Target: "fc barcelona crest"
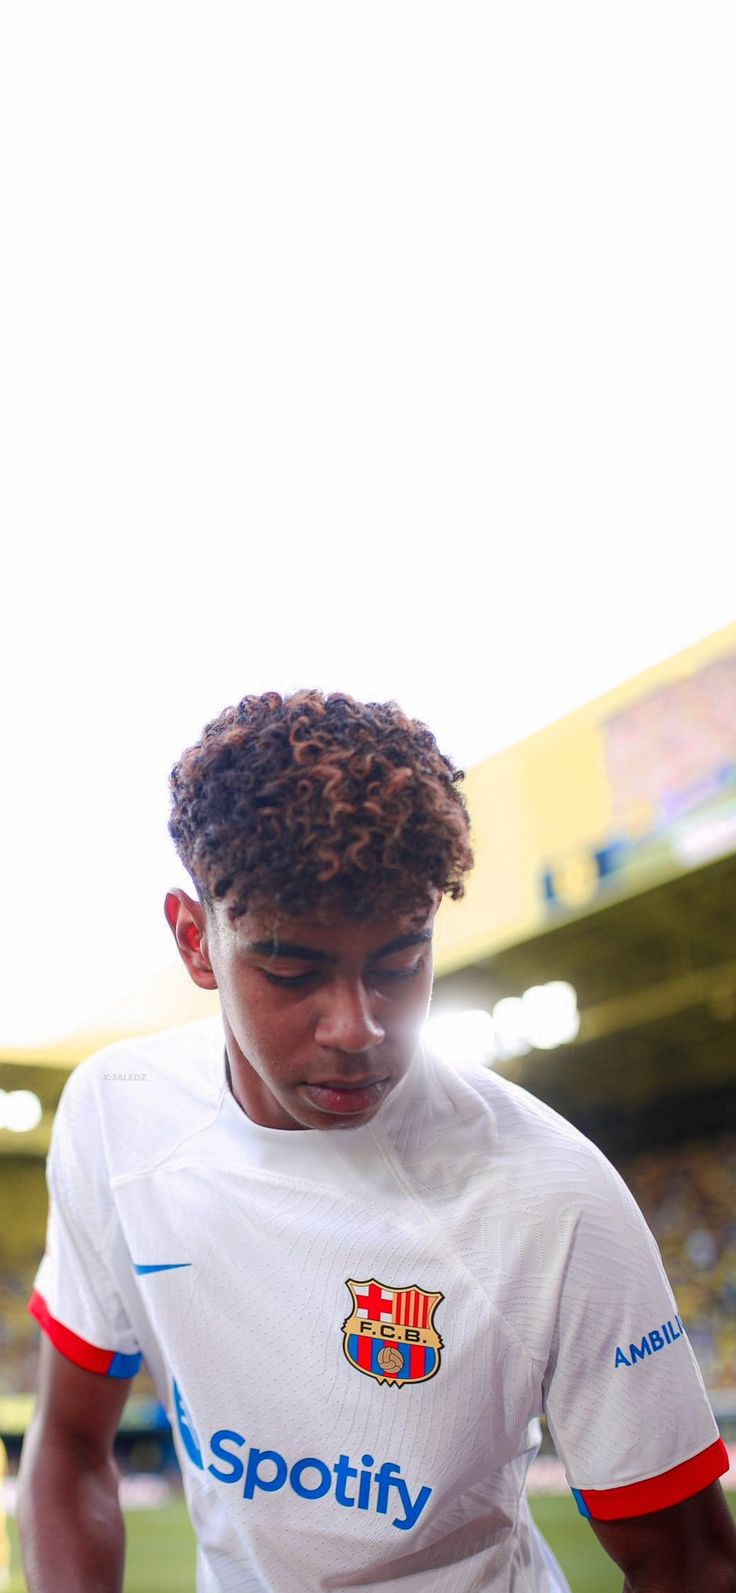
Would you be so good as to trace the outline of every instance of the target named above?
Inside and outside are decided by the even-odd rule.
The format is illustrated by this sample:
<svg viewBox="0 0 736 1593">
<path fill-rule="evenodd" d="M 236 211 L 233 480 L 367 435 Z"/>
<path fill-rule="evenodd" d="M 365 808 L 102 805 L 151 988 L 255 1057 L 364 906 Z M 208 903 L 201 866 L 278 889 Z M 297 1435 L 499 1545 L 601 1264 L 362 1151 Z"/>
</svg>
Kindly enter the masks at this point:
<svg viewBox="0 0 736 1593">
<path fill-rule="evenodd" d="M 352 1299 L 352 1310 L 343 1323 L 343 1348 L 347 1359 L 354 1368 L 380 1383 L 400 1385 L 426 1381 L 438 1373 L 443 1342 L 433 1323 L 434 1312 L 444 1297 L 442 1293 L 429 1293 L 414 1286 L 399 1288 L 383 1285 L 372 1277 L 369 1281 L 345 1280 Z"/>
</svg>

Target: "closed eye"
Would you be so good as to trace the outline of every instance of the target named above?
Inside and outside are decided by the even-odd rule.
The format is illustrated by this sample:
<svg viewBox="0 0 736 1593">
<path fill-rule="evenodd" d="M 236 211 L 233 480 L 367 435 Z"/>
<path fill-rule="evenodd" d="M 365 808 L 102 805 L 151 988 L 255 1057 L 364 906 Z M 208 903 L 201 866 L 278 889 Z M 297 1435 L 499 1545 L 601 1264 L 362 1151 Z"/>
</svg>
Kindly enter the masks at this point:
<svg viewBox="0 0 736 1593">
<path fill-rule="evenodd" d="M 304 986 L 319 976 L 319 970 L 311 969 L 298 975 L 288 976 L 276 974 L 261 968 L 261 974 L 270 982 L 288 988 L 298 988 Z M 378 983 L 387 982 L 391 983 L 416 977 L 424 968 L 426 959 L 422 958 L 409 969 L 401 970 L 374 970 L 371 976 L 374 982 Z"/>
<path fill-rule="evenodd" d="M 408 979 L 414 977 L 420 973 L 425 966 L 426 959 L 421 959 L 414 965 L 408 969 L 397 971 L 375 971 L 374 978 L 383 980 L 394 981 Z"/>
<path fill-rule="evenodd" d="M 272 983 L 286 987 L 297 987 L 305 984 L 314 978 L 317 974 L 317 970 L 310 970 L 297 976 L 285 976 L 277 975 L 262 968 L 261 972 L 264 978 Z"/>
</svg>

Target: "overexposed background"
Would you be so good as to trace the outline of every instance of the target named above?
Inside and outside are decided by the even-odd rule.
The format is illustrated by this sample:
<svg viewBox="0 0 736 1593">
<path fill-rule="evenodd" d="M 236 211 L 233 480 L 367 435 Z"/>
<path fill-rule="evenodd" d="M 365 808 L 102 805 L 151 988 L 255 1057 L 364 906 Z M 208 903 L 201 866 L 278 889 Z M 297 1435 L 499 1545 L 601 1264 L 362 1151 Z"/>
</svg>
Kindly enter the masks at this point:
<svg viewBox="0 0 736 1593">
<path fill-rule="evenodd" d="M 731 6 L 346 4 L 178 5 L 149 3 L 118 8 L 76 4 L 7 8 L 0 24 L 3 519 L 2 668 L 2 1042 L 36 1044 L 78 1025 L 171 957 L 160 901 L 167 884 L 183 878 L 166 833 L 168 768 L 211 716 L 246 692 L 312 685 L 397 701 L 431 725 L 444 749 L 470 765 L 734 618 L 736 230 L 733 211 L 736 21 Z"/>
</svg>

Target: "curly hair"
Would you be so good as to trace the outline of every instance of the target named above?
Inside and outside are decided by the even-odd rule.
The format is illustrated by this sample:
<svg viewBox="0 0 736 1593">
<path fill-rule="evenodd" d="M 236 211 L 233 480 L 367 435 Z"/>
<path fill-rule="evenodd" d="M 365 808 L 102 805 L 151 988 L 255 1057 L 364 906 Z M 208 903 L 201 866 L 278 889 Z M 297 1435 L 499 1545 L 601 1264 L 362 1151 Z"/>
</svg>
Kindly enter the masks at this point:
<svg viewBox="0 0 736 1593">
<path fill-rule="evenodd" d="M 361 703 L 346 694 L 301 690 L 284 697 L 275 692 L 246 697 L 212 721 L 174 767 L 170 777 L 172 804 L 169 830 L 179 855 L 204 903 L 225 899 L 232 921 L 251 910 L 294 917 L 336 914 L 359 922 L 426 907 L 432 887 L 456 900 L 464 894 L 463 877 L 472 866 L 468 810 L 457 784 L 465 777 L 440 750 L 426 725 L 408 718 L 395 703 Z"/>
</svg>

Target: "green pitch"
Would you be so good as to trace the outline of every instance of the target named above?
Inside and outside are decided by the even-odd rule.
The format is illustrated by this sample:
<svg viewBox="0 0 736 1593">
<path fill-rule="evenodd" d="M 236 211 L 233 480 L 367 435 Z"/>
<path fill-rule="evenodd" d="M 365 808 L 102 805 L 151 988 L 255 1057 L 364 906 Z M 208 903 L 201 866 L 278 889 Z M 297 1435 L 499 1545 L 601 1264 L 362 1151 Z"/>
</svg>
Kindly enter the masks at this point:
<svg viewBox="0 0 736 1593">
<path fill-rule="evenodd" d="M 539 1496 L 530 1499 L 534 1519 L 566 1575 L 573 1593 L 622 1593 L 623 1574 L 604 1553 L 589 1524 L 580 1514 L 571 1496 Z"/>
<path fill-rule="evenodd" d="M 194 1574 L 195 1556 L 193 1535 L 183 1502 L 177 1502 L 156 1510 L 131 1512 L 126 1515 L 126 1572 L 124 1584 L 125 1593 L 194 1593 L 195 1585 Z M 27 1585 L 20 1569 L 21 1564 L 15 1522 L 8 1522 L 11 1545 L 11 1579 L 6 1593 L 27 1593 Z"/>
<path fill-rule="evenodd" d="M 127 1515 L 127 1545 L 125 1593 L 194 1593 L 194 1543 L 184 1505 L 179 1502 L 154 1511 L 139 1511 Z M 573 1593 L 621 1593 L 623 1575 L 605 1556 L 587 1522 L 579 1515 L 573 1499 L 565 1497 L 537 1496 L 531 1501 L 535 1519 L 568 1577 Z M 7 1593 L 26 1593 L 26 1583 L 19 1570 L 20 1562 L 14 1524 L 10 1521 L 13 1572 Z M 728 1496 L 736 1514 L 736 1494 Z"/>
</svg>

